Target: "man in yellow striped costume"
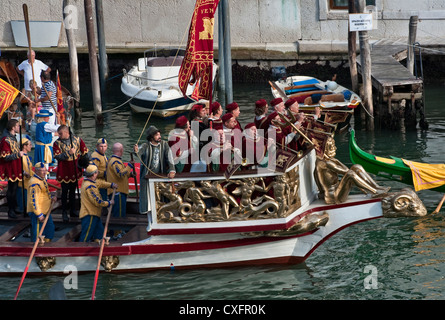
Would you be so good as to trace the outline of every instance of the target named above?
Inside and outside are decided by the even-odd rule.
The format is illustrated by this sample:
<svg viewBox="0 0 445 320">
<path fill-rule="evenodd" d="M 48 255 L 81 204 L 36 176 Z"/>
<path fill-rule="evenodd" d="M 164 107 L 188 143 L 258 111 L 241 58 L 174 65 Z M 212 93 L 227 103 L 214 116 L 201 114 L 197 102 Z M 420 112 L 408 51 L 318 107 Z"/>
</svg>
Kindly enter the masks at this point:
<svg viewBox="0 0 445 320">
<path fill-rule="evenodd" d="M 93 240 L 101 240 L 103 236 L 104 228 L 100 219 L 102 210 L 102 207 L 109 207 L 114 202 L 103 200 L 99 191 L 100 188 L 117 188 L 117 185 L 113 183 L 97 180 L 98 172 L 97 166 L 91 164 L 86 169 L 84 173 L 85 177 L 81 187 L 81 207 L 79 215 L 81 220 L 81 233 L 79 242 L 87 242 Z"/>
<path fill-rule="evenodd" d="M 35 242 L 42 226 L 44 220 L 47 214 L 50 214 L 50 210 L 51 204 L 57 200 L 55 196 L 51 198 L 51 196 L 46 179 L 47 170 L 44 163 L 40 162 L 35 164 L 35 173 L 29 181 L 27 205 L 27 212 L 31 219 L 31 240 Z M 55 227 L 51 216 L 49 216 L 47 223 L 43 232 L 46 241 L 50 241 L 54 238 Z"/>
<path fill-rule="evenodd" d="M 116 191 L 115 198 L 115 204 L 112 210 L 112 216 L 121 218 L 126 216 L 126 208 L 127 196 L 129 192 L 129 186 L 128 181 L 130 176 L 132 176 L 132 168 L 134 167 L 134 163 L 129 163 L 128 166 L 123 163 L 122 157 L 124 150 L 122 143 L 115 143 L 112 148 L 113 155 L 111 157 L 108 163 L 106 174 L 107 181 L 120 185 L 119 186 Z M 114 237 L 117 239 L 120 232 L 116 231 Z M 108 193 L 111 194 L 111 189 L 109 189 Z"/>
<path fill-rule="evenodd" d="M 25 210 L 27 206 L 27 192 L 29 184 L 30 179 L 35 173 L 33 170 L 32 161 L 28 154 L 31 152 L 32 147 L 32 143 L 29 138 L 24 137 L 22 140 L 21 151 L 25 152 L 24 153 L 23 158 L 23 170 L 24 180 L 19 183 L 17 190 L 17 212 L 26 212 L 23 207 L 23 201 L 22 197 L 24 194 L 25 202 Z M 23 181 L 24 183 L 24 189 L 22 193 Z"/>
<path fill-rule="evenodd" d="M 96 146 L 96 150 L 92 153 L 90 158 L 91 162 L 97 166 L 98 170 L 98 174 L 97 179 L 99 180 L 106 181 L 106 173 L 108 161 L 108 158 L 105 153 L 108 147 L 107 140 L 103 139 L 105 138 L 100 138 L 97 142 Z M 102 199 L 106 200 L 108 198 L 107 193 L 107 189 L 100 189 L 100 193 L 102 197 Z"/>
</svg>

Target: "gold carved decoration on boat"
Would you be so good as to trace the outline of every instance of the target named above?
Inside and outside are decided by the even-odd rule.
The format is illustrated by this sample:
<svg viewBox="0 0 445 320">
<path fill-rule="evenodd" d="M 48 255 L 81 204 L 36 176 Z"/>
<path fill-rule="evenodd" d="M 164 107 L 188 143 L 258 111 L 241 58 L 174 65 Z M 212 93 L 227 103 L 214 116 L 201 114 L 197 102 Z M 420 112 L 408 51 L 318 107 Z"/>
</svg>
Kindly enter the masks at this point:
<svg viewBox="0 0 445 320">
<path fill-rule="evenodd" d="M 260 236 L 277 237 L 287 237 L 294 236 L 302 234 L 313 231 L 327 224 L 329 220 L 329 214 L 325 211 L 321 213 L 312 213 L 304 216 L 296 223 L 291 227 L 287 229 L 283 230 L 275 230 L 265 231 L 251 232 L 245 234 L 256 237 Z"/>
<path fill-rule="evenodd" d="M 250 177 L 226 180 L 212 180 L 194 181 L 190 180 L 172 183 L 160 182 L 155 183 L 155 191 L 157 215 L 158 222 L 200 222 L 279 218 L 286 217 L 300 207 L 301 203 L 299 193 L 299 180 L 298 165 L 294 168 L 283 174 L 267 177 Z"/>
<path fill-rule="evenodd" d="M 110 272 L 111 271 L 119 265 L 120 259 L 119 261 L 119 256 L 116 256 L 112 255 L 114 256 L 103 256 L 101 260 L 101 264 L 106 272 Z"/>
<path fill-rule="evenodd" d="M 54 257 L 35 257 L 37 265 L 39 266 L 40 270 L 44 272 L 52 268 L 56 263 L 56 258 Z"/>
</svg>

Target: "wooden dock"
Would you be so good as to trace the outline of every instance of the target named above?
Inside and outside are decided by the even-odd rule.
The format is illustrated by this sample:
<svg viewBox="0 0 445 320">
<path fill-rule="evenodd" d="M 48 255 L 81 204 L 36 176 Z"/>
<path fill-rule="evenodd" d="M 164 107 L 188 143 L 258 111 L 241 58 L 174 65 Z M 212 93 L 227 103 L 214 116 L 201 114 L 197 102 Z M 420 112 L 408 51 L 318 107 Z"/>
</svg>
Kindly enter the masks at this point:
<svg viewBox="0 0 445 320">
<path fill-rule="evenodd" d="M 394 111 L 400 111 L 406 113 L 416 113 L 415 109 L 423 110 L 423 80 L 411 74 L 407 67 L 400 62 L 407 58 L 408 51 L 407 46 L 400 41 L 380 40 L 371 45 L 371 74 L 373 90 L 373 102 L 376 107 L 377 114 L 381 115 L 386 114 L 392 115 Z M 358 72 L 362 73 L 360 57 L 357 57 L 357 62 Z"/>
</svg>

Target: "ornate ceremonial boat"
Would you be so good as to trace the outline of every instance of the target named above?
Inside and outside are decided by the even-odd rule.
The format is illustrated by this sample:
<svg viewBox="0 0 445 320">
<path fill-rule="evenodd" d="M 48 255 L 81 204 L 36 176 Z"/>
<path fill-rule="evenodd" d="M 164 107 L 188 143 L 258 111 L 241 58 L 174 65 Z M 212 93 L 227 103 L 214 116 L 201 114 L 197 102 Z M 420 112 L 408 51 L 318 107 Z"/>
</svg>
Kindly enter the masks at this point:
<svg viewBox="0 0 445 320">
<path fill-rule="evenodd" d="M 392 180 L 401 182 L 411 186 L 415 185 L 414 176 L 419 187 L 419 189 L 429 189 L 440 192 L 445 192 L 445 180 L 439 176 L 435 181 L 443 180 L 442 185 L 431 188 L 425 184 L 429 182 L 422 182 L 426 185 L 422 188 L 421 184 L 422 184 L 421 170 L 415 167 L 417 163 L 392 156 L 388 158 L 377 156 L 363 151 L 357 144 L 355 140 L 355 131 L 351 130 L 350 134 L 349 145 L 350 158 L 352 163 L 362 165 L 367 172 Z M 444 166 L 439 170 L 444 170 L 445 165 L 441 164 L 430 165 L 432 170 L 437 170 L 437 166 Z"/>
<path fill-rule="evenodd" d="M 148 215 L 135 214 L 135 202 L 129 202 L 126 219 L 111 218 L 109 229 L 125 230 L 126 234 L 118 240 L 110 240 L 103 249 L 102 270 L 113 272 L 140 272 L 156 269 L 214 267 L 266 264 L 293 264 L 303 262 L 323 242 L 347 226 L 360 222 L 382 217 L 389 208 L 389 215 L 398 214 L 392 206 L 394 197 L 384 198 L 373 198 L 364 194 L 350 195 L 344 203 L 328 204 L 317 198 L 318 190 L 313 174 L 316 161 L 316 153 L 313 147 L 287 161 L 281 155 L 276 159 L 277 169 L 271 171 L 266 169 L 238 170 L 227 180 L 226 175 L 190 173 L 179 174 L 172 181 L 153 176 L 149 181 L 150 197 L 152 212 Z M 66 268 L 75 269 L 79 272 L 92 272 L 96 269 L 100 246 L 97 242 L 77 242 L 81 230 L 79 220 L 75 220 L 62 224 L 60 214 L 53 213 L 57 232 L 52 242 L 43 242 L 38 246 L 28 272 L 32 274 L 62 274 Z M 22 235 L 30 223 L 28 217 L 17 220 L 7 220 L 5 212 L 1 216 L 0 250 L 0 274 L 21 274 L 25 268 L 34 244 Z"/>
<path fill-rule="evenodd" d="M 178 76 L 180 68 L 184 58 L 185 49 L 163 47 L 146 50 L 143 57 L 138 59 L 138 63 L 127 72 L 124 70 L 124 75 L 122 79 L 121 90 L 130 99 L 129 103 L 133 111 L 137 113 L 149 113 L 153 111 L 153 116 L 164 117 L 169 117 L 189 110 L 192 106 L 196 102 L 189 98 L 193 92 L 194 86 L 189 85 L 186 93 L 187 97 L 184 97 L 178 85 Z M 214 80 L 218 69 L 217 65 L 213 62 L 213 80 Z"/>
</svg>

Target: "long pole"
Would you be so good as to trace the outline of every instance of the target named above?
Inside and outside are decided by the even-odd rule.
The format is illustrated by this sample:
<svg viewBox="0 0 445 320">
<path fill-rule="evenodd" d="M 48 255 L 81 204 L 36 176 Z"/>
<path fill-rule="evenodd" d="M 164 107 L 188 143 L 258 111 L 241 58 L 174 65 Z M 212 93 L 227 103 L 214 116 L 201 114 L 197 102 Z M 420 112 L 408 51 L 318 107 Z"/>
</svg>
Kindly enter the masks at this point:
<svg viewBox="0 0 445 320">
<path fill-rule="evenodd" d="M 373 115 L 374 115 L 372 95 L 371 65 L 371 61 L 369 41 L 369 36 L 367 31 L 359 31 L 360 46 L 362 71 L 363 88 L 364 88 L 363 100 L 365 109 L 367 109 L 367 117 L 366 126 L 368 131 L 374 131 L 374 120 Z M 358 9 L 359 13 L 363 13 L 365 8 L 365 0 L 358 0 Z"/>
<path fill-rule="evenodd" d="M 108 226 L 111 214 L 112 206 L 111 204 L 108 210 L 108 213 L 105 226 L 100 248 L 97 266 L 96 269 L 92 293 L 91 300 L 95 300 L 95 295 L 98 278 L 101 261 L 105 242 L 105 238 L 107 234 L 108 230 Z M 112 195 L 111 202 L 115 201 L 114 200 L 115 194 L 115 189 L 113 189 L 113 193 Z"/>
<path fill-rule="evenodd" d="M 33 66 L 32 52 L 31 43 L 31 37 L 30 32 L 29 21 L 28 8 L 26 4 L 23 4 L 23 9 L 25 24 L 26 31 L 28 43 L 28 47 L 29 51 L 28 52 L 29 58 L 28 60 L 31 66 L 32 73 L 33 83 L 35 82 L 35 76 Z M 37 99 L 36 90 L 35 86 L 33 86 L 33 90 L 34 98 Z"/>
<path fill-rule="evenodd" d="M 14 300 L 16 300 L 24 280 L 28 271 L 30 265 L 33 258 L 39 242 L 44 230 L 52 210 L 52 204 L 51 204 L 45 218 L 38 236 L 35 242 L 26 266 L 19 285 L 15 295 Z"/>
<path fill-rule="evenodd" d="M 226 91 L 226 103 L 229 104 L 233 102 L 233 95 L 232 72 L 231 46 L 230 25 L 230 11 L 229 4 L 228 0 L 223 0 L 219 2 L 220 9 L 222 8 L 223 23 L 224 45 L 225 79 Z"/>
<path fill-rule="evenodd" d="M 407 47 L 408 52 L 407 59 L 407 66 L 410 72 L 410 73 L 414 75 L 414 65 L 415 61 L 414 54 L 414 44 L 416 41 L 416 37 L 418 20 L 418 16 L 411 16 L 410 18 L 409 27 L 408 48 Z"/>
<path fill-rule="evenodd" d="M 85 18 L 86 22 L 87 34 L 89 56 L 89 60 L 91 80 L 91 84 L 93 96 L 93 106 L 95 115 L 96 123 L 101 125 L 103 122 L 102 107 L 101 102 L 100 85 L 98 71 L 97 51 L 95 43 L 94 20 L 93 15 L 92 4 L 92 0 L 84 0 Z"/>
<path fill-rule="evenodd" d="M 23 10 L 26 30 L 28 43 L 28 53 L 29 57 L 28 61 L 30 62 L 32 72 L 33 82 L 33 89 L 34 99 L 37 99 L 35 82 L 35 78 L 33 66 L 32 52 L 31 43 L 31 37 L 30 32 L 29 21 L 28 8 L 26 4 L 23 4 Z M 24 164 L 24 159 L 25 158 L 21 157 L 21 163 L 22 185 L 22 199 L 23 209 L 26 216 L 25 196 L 25 192 L 24 194 L 25 189 Z M 22 131 L 21 118 L 19 122 L 20 126 L 20 133 L 19 150 L 21 150 L 22 142 Z"/>
<path fill-rule="evenodd" d="M 64 21 L 69 52 L 70 69 L 71 89 L 74 99 L 74 108 L 76 119 L 81 119 L 80 96 L 80 90 L 78 68 L 78 62 L 76 42 L 75 37 L 74 30 L 77 29 L 77 21 L 74 19 L 68 19 L 70 14 L 70 0 L 63 0 L 63 7 Z"/>
<path fill-rule="evenodd" d="M 95 0 L 96 10 L 97 34 L 98 39 L 99 57 L 99 67 L 100 89 L 101 93 L 102 105 L 106 105 L 106 80 L 108 77 L 108 64 L 106 50 L 105 33 L 104 28 L 104 24 L 103 9 L 102 0 Z"/>
<path fill-rule="evenodd" d="M 350 69 L 350 73 L 352 86 L 352 92 L 359 92 L 358 83 L 358 75 L 356 59 L 356 41 L 357 35 L 355 31 L 348 31 L 348 57 Z M 348 10 L 349 14 L 353 14 L 357 12 L 356 11 L 355 0 L 349 0 L 348 5 Z"/>
<path fill-rule="evenodd" d="M 218 47 L 219 81 L 219 101 L 222 106 L 226 107 L 226 94 L 225 73 L 225 66 L 226 62 L 224 56 L 224 29 L 223 24 L 224 24 L 222 4 L 220 2 L 218 9 Z"/>
</svg>

